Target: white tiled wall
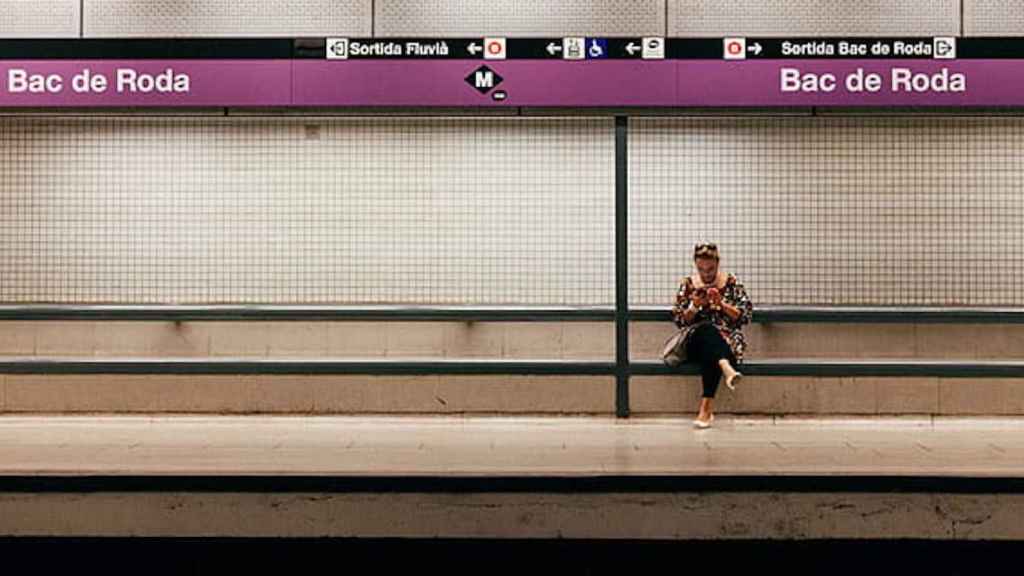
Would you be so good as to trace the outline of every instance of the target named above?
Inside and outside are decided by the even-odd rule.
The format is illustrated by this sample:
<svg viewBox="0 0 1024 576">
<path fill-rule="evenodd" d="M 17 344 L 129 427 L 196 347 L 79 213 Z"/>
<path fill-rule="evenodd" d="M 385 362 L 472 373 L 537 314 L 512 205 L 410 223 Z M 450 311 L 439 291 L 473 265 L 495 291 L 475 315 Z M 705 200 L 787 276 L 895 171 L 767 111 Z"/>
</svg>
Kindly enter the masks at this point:
<svg viewBox="0 0 1024 576">
<path fill-rule="evenodd" d="M 630 284 L 633 303 L 669 304 L 679 279 L 692 271 L 692 246 L 701 239 L 717 243 L 723 253 L 723 266 L 744 281 L 754 300 L 763 304 L 1024 305 L 1024 161 L 1024 119 L 1017 117 L 985 118 L 948 117 L 944 118 L 871 118 L 637 119 L 631 123 Z"/>
<path fill-rule="evenodd" d="M 960 31 L 960 0 L 668 0 L 668 36 L 727 36 L 731 35 L 788 36 L 818 36 L 833 35 L 856 36 L 902 36 L 957 35 Z"/>
<path fill-rule="evenodd" d="M 961 33 L 961 0 L 772 0 L 628 0 L 149 0 L 0 0 L 0 37 L 74 37 L 83 32 L 86 37 L 267 36 L 319 36 L 342 35 L 418 36 L 439 35 L 461 36 L 618 35 L 718 36 L 735 34 L 808 36 L 815 35 L 940 35 Z M 962 0 L 966 34 L 1024 34 L 1022 0 Z"/>
<path fill-rule="evenodd" d="M 77 38 L 80 34 L 80 0 L 0 0 L 0 38 Z"/>
<path fill-rule="evenodd" d="M 1024 36 L 1024 0 L 964 0 L 964 34 L 971 36 Z"/>
<path fill-rule="evenodd" d="M 609 304 L 614 296 L 614 131 L 610 119 L 199 119 L 41 119 L 4 119 L 0 133 L 0 302 L 160 302 Z M 1024 260 L 1024 118 L 967 118 L 810 117 L 806 118 L 636 118 L 630 123 L 630 300 L 635 304 L 667 304 L 680 277 L 691 271 L 692 244 L 708 239 L 722 246 L 725 267 L 742 279 L 760 304 L 1024 305 Z"/>
<path fill-rule="evenodd" d="M 372 17 L 372 0 L 84 0 L 84 32 L 86 37 L 167 37 L 190 36 L 320 36 L 339 35 L 370 36 Z"/>
<path fill-rule="evenodd" d="M 327 120 L 263 119 L 3 119 L 0 126 L 0 302 L 163 302 L 605 304 L 612 302 L 614 269 L 614 132 L 611 119 L 369 119 Z"/>
<path fill-rule="evenodd" d="M 632 35 L 663 35 L 665 28 L 665 0 L 389 0 L 375 0 L 375 31 L 378 36 L 473 36 L 496 35 L 502 36 L 589 35 L 625 36 Z"/>
</svg>

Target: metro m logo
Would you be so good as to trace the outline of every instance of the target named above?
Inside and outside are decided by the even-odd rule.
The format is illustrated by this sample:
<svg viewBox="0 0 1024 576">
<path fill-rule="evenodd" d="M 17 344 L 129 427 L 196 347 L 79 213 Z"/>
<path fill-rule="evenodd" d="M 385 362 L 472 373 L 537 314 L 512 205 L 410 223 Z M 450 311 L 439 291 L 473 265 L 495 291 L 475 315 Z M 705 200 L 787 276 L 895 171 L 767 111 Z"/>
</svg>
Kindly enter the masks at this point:
<svg viewBox="0 0 1024 576">
<path fill-rule="evenodd" d="M 486 66 L 480 66 L 466 77 L 465 81 L 482 94 L 486 94 L 494 88 L 503 82 L 503 78 L 493 70 Z"/>
<path fill-rule="evenodd" d="M 475 74 L 475 84 L 476 88 L 481 89 L 487 88 L 488 89 L 494 87 L 494 75 L 492 71 L 477 71 Z"/>
</svg>

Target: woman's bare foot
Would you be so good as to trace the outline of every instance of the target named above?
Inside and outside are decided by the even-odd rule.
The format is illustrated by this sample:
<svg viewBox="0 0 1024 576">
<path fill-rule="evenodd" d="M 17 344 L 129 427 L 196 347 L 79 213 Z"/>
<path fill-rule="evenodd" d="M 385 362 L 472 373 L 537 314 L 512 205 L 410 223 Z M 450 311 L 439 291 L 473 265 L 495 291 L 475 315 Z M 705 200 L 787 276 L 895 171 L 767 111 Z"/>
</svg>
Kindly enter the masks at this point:
<svg viewBox="0 0 1024 576">
<path fill-rule="evenodd" d="M 714 419 L 714 416 L 711 410 L 711 403 L 709 398 L 703 398 L 701 402 L 699 412 L 696 419 L 694 421 L 694 425 L 699 428 L 705 428 L 709 427 Z"/>
</svg>

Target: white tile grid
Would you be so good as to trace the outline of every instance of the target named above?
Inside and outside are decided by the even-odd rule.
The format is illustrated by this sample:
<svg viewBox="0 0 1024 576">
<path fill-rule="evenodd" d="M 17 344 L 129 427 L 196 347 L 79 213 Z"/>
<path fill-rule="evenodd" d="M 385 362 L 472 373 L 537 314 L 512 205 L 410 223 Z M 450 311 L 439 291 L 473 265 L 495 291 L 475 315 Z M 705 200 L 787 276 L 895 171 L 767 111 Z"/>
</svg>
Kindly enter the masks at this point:
<svg viewBox="0 0 1024 576">
<path fill-rule="evenodd" d="M 312 302 L 609 303 L 613 274 L 611 130 L 604 120 L 410 120 L 284 121 L 6 119 L 0 127 L 0 224 L 0 300 L 72 302 Z M 689 249 L 702 236 L 721 243 L 728 268 L 737 272 L 760 303 L 1020 305 L 1022 293 L 1015 280 L 1022 265 L 1021 121 L 1017 119 L 636 119 L 632 125 L 631 280 L 634 303 L 662 304 L 690 265 Z"/>
<path fill-rule="evenodd" d="M 539 36 L 603 35 L 612 36 L 651 35 L 663 36 L 665 29 L 665 0 L 514 0 L 375 0 L 375 31 L 378 36 Z"/>
<path fill-rule="evenodd" d="M 77 38 L 80 34 L 80 0 L 0 0 L 0 38 Z"/>
<path fill-rule="evenodd" d="M 155 37 L 222 36 L 326 36 L 337 35 L 370 36 L 372 21 L 372 0 L 145 0 L 84 0 L 84 33 L 86 37 Z"/>
<path fill-rule="evenodd" d="M 94 119 L 18 118 L 0 124 L 0 302 L 230 303 L 243 302 L 302 303 L 607 304 L 614 300 L 614 167 L 613 130 L 610 119 L 359 119 L 339 120 L 257 119 Z"/>
<path fill-rule="evenodd" d="M 830 35 L 853 36 L 909 36 L 958 35 L 960 30 L 960 0 L 779 0 L 767 2 L 763 0 L 731 0 L 724 2 L 713 0 L 668 0 L 668 36 L 823 36 Z"/>
<path fill-rule="evenodd" d="M 635 304 L 665 304 L 671 301 L 678 281 L 692 270 L 692 247 L 700 239 L 718 243 L 723 254 L 723 268 L 738 275 L 757 304 L 930 305 L 1020 305 L 1024 304 L 1024 208 L 1024 147 L 1024 118 L 889 118 L 637 119 L 631 123 L 630 162 L 630 301 Z"/>
<path fill-rule="evenodd" d="M 964 34 L 968 36 L 1024 36 L 1024 0 L 964 0 Z"/>
</svg>

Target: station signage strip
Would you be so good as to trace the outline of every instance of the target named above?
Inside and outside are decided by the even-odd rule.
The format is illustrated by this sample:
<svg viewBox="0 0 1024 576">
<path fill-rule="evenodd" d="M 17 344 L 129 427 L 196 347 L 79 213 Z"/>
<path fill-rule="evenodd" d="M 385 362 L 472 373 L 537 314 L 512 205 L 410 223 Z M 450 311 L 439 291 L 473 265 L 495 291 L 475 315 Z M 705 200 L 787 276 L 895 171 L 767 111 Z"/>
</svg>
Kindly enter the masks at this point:
<svg viewBox="0 0 1024 576">
<path fill-rule="evenodd" d="M 337 60 L 382 59 L 558 60 L 575 61 L 614 59 L 636 60 L 741 59 L 1024 59 L 1024 36 L 1018 37 L 827 37 L 785 38 L 763 37 L 707 38 L 623 37 L 509 38 L 290 38 L 146 39 L 0 39 L 0 60 L 197 59 L 232 60 L 269 59 L 328 59 Z"/>
<path fill-rule="evenodd" d="M 0 40 L 0 107 L 509 107 L 582 107 L 983 106 L 1024 107 L 1024 39 L 954 38 L 713 38 L 709 39 L 617 38 L 314 39 L 50 40 Z"/>
<path fill-rule="evenodd" d="M 336 60 L 375 59 L 462 59 L 507 60 L 531 59 L 579 61 L 612 59 L 651 60 L 723 59 L 728 60 L 798 58 L 901 59 L 955 59 L 959 43 L 962 53 L 960 58 L 1017 57 L 1024 58 L 1024 43 L 991 38 L 961 39 L 954 37 L 878 38 L 805 38 L 795 39 L 773 38 L 675 38 L 647 37 L 617 38 L 570 37 L 566 38 L 490 38 L 468 39 L 366 38 L 330 38 L 322 40 L 297 40 L 295 56 L 299 58 L 324 58 Z"/>
</svg>

